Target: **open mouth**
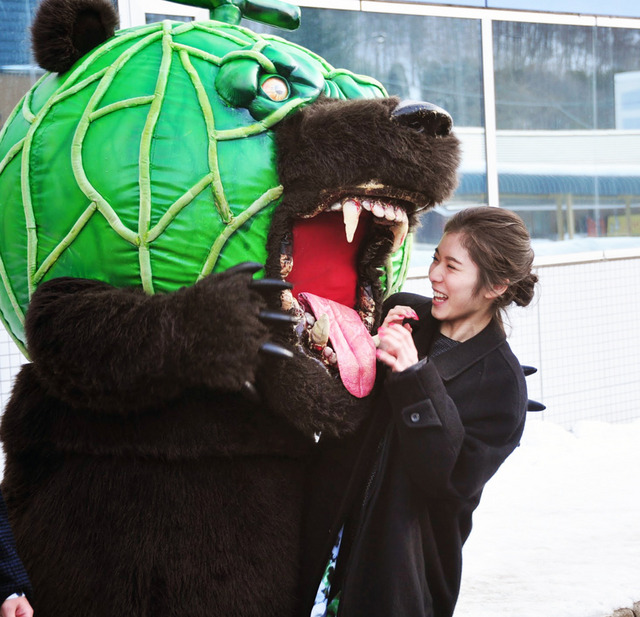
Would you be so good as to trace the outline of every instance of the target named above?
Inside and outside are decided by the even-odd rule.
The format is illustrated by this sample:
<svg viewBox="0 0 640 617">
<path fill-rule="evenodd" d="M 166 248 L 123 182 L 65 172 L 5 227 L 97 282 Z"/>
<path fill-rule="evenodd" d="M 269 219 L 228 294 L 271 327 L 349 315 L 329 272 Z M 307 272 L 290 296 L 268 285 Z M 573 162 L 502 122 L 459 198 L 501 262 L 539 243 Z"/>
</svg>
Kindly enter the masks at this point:
<svg viewBox="0 0 640 617">
<path fill-rule="evenodd" d="M 298 319 L 296 330 L 299 346 L 329 370 L 338 374 L 347 390 L 356 397 L 364 397 L 372 390 L 375 379 L 375 346 L 371 333 L 376 317 L 376 298 L 380 298 L 380 270 L 390 254 L 398 250 L 406 238 L 410 225 L 411 213 L 416 211 L 415 203 L 396 197 L 373 195 L 369 190 L 366 194 L 346 193 L 339 195 L 325 195 L 323 203 L 311 212 L 294 220 L 289 231 L 280 242 L 280 276 L 295 286 L 282 294 L 282 307 Z"/>
<path fill-rule="evenodd" d="M 433 300 L 434 304 L 440 304 L 447 300 L 448 296 L 441 292 L 434 289 L 433 292 Z"/>
</svg>

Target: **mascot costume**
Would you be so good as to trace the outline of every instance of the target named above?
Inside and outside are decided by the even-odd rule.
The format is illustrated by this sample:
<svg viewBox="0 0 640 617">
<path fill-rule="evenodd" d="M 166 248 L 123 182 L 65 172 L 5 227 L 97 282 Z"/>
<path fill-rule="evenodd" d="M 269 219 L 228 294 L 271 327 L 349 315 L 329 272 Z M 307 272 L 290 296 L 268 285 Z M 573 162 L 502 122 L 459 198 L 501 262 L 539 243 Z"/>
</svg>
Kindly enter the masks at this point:
<svg viewBox="0 0 640 617">
<path fill-rule="evenodd" d="M 334 68 L 313 52 L 275 36 L 257 34 L 238 24 L 242 16 L 294 28 L 299 9 L 275 0 L 210 0 L 212 21 L 155 23 L 116 32 L 117 19 L 109 0 L 43 0 L 32 31 L 36 60 L 47 72 L 23 99 L 0 132 L 0 311 L 4 324 L 30 361 L 21 370 L 2 422 L 6 467 L 3 487 L 19 552 L 33 584 L 36 617 L 293 616 L 300 551 L 300 517 L 305 494 L 305 462 L 325 439 L 349 435 L 366 418 L 375 384 L 375 349 L 371 335 L 378 325 L 383 297 L 401 286 L 408 258 L 410 234 L 420 212 L 446 199 L 454 189 L 460 149 L 447 113 L 428 103 L 398 101 L 372 79 Z"/>
</svg>

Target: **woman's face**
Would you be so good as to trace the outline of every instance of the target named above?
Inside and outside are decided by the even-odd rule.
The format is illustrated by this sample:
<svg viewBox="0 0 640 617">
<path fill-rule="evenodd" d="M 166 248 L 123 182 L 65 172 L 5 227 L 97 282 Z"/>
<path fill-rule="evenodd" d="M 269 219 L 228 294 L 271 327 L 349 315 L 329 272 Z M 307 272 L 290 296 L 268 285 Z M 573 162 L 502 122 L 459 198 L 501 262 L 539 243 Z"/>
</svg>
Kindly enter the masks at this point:
<svg viewBox="0 0 640 617">
<path fill-rule="evenodd" d="M 462 244 L 460 233 L 445 233 L 435 251 L 429 274 L 433 290 L 432 315 L 446 325 L 442 330 L 443 334 L 460 332 L 461 327 L 465 332 L 471 331 L 475 334 L 488 323 L 492 315 L 491 306 L 496 293 L 491 290 L 482 289 L 476 293 L 479 275 L 479 270 Z"/>
</svg>

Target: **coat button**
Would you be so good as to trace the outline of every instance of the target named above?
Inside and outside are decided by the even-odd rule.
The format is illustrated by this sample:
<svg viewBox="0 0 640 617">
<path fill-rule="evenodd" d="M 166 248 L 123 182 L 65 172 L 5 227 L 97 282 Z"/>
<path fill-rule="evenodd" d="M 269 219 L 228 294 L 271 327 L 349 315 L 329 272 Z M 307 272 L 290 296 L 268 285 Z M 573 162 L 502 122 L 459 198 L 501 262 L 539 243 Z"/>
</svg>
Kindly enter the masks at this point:
<svg viewBox="0 0 640 617">
<path fill-rule="evenodd" d="M 416 423 L 420 421 L 420 414 L 416 412 L 415 412 L 411 414 L 410 417 L 411 422 Z"/>
</svg>

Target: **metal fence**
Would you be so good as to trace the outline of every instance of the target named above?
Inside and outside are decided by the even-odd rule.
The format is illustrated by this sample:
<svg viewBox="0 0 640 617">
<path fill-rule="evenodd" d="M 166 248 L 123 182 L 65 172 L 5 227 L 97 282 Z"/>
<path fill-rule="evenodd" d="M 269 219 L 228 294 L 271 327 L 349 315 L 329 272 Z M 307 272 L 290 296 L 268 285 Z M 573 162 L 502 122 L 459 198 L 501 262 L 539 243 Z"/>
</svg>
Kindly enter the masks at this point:
<svg viewBox="0 0 640 617">
<path fill-rule="evenodd" d="M 626 422 L 640 417 L 640 249 L 631 249 L 536 258 L 535 267 L 540 280 L 534 301 L 529 307 L 510 309 L 506 325 L 512 349 L 523 364 L 536 366 L 539 372 L 527 378 L 530 398 L 543 402 L 547 408 L 540 416 L 569 428 L 579 420 L 598 420 L 610 422 Z M 406 290 L 429 294 L 430 290 L 426 269 L 413 273 L 405 286 Z"/>
<path fill-rule="evenodd" d="M 517 308 L 510 311 L 507 326 L 511 346 L 522 363 L 538 367 L 538 373 L 527 378 L 530 397 L 544 403 L 548 409 L 537 416 L 570 427 L 578 420 L 599 420 L 611 422 L 626 422 L 640 417 L 640 249 L 632 249 L 538 258 L 535 265 L 540 281 L 533 304 L 526 308 Z M 0 332 L 0 403 L 3 409 L 10 395 L 13 378 L 25 360 L 3 328 Z M 426 268 L 412 269 L 404 290 L 430 294 L 430 288 Z"/>
</svg>

